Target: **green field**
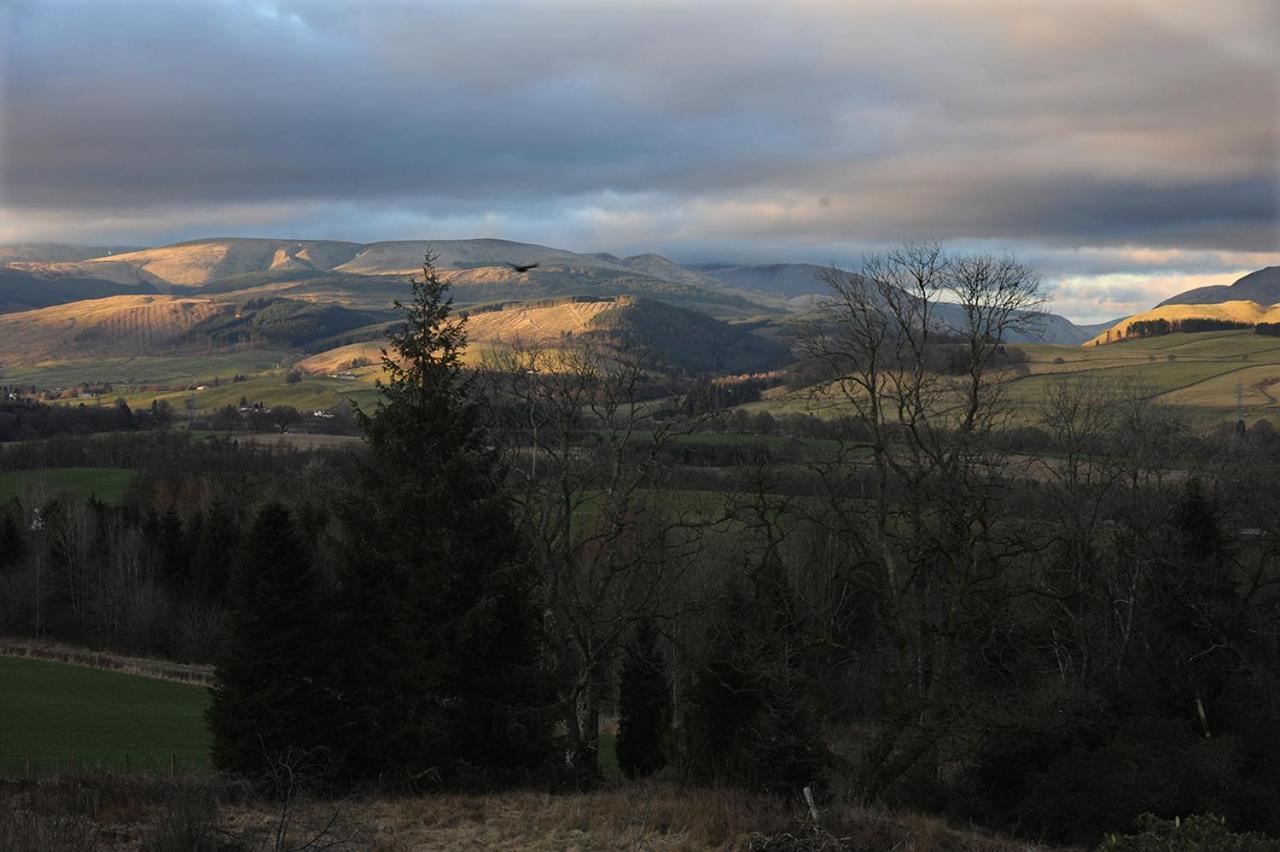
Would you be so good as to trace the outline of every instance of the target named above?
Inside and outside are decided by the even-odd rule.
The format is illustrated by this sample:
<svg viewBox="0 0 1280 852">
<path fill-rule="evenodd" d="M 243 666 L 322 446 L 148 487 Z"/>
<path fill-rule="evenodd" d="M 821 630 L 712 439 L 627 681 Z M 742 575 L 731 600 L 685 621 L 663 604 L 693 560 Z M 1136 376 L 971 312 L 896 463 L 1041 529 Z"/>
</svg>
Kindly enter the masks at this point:
<svg viewBox="0 0 1280 852">
<path fill-rule="evenodd" d="M 208 764 L 209 738 L 203 718 L 209 694 L 205 688 L 60 663 L 0 656 L 0 754 L 10 765 L 29 757 L 34 761 L 69 760 L 74 755 L 78 765 L 125 768 L 162 770 L 168 768 L 172 756 L 181 767 L 202 766 Z"/>
<path fill-rule="evenodd" d="M 1028 354 L 1028 373 L 1009 382 L 1006 396 L 1015 407 L 1018 421 L 1032 422 L 1049 389 L 1058 383 L 1086 376 L 1115 387 L 1132 386 L 1162 402 L 1179 407 L 1199 427 L 1243 416 L 1249 422 L 1266 417 L 1280 424 L 1280 339 L 1246 330 L 1187 334 L 1179 333 L 1094 347 L 1081 347 L 1040 344 L 1019 345 Z M 842 410 L 832 395 L 813 397 L 808 391 L 786 392 L 778 390 L 762 401 L 742 406 L 749 411 L 768 411 L 772 413 L 814 413 L 820 416 L 833 416 Z"/>
<path fill-rule="evenodd" d="M 0 383 L 31 384 L 47 387 L 61 387 L 100 382 L 127 385 L 155 384 L 159 385 L 198 384 L 212 381 L 216 376 L 228 381 L 236 374 L 252 375 L 276 368 L 288 354 L 273 350 L 246 350 L 238 352 L 176 357 L 145 356 L 53 361 L 0 368 Z"/>
<path fill-rule="evenodd" d="M 136 475 L 134 470 L 114 468 L 53 468 L 37 470 L 19 471 L 0 473 L 0 501 L 6 501 L 30 492 L 52 496 L 58 492 L 67 491 L 85 498 L 95 497 L 105 503 L 117 505 L 123 502 L 126 492 Z"/>
<path fill-rule="evenodd" d="M 192 401 L 197 412 L 207 416 L 227 406 L 238 406 L 242 397 L 251 404 L 261 402 L 267 407 L 290 405 L 303 412 L 328 409 L 352 400 L 366 407 L 371 407 L 376 399 L 377 393 L 372 384 L 372 379 L 340 379 L 323 376 L 308 376 L 299 382 L 289 385 L 282 370 L 255 376 L 243 382 L 225 382 L 219 387 L 210 386 L 200 391 L 179 390 L 167 391 L 131 391 L 121 394 L 131 407 L 148 407 L 155 400 L 167 400 L 179 420 L 186 416 L 188 401 Z"/>
<path fill-rule="evenodd" d="M 210 695 L 205 688 L 60 663 L 0 656 L 0 771 L 22 772 L 28 756 L 33 763 L 76 760 L 78 766 L 165 771 L 173 758 L 184 768 L 208 766 L 210 739 L 203 717 Z M 619 780 L 614 732 L 601 732 L 600 757 L 602 771 L 609 780 Z"/>
</svg>

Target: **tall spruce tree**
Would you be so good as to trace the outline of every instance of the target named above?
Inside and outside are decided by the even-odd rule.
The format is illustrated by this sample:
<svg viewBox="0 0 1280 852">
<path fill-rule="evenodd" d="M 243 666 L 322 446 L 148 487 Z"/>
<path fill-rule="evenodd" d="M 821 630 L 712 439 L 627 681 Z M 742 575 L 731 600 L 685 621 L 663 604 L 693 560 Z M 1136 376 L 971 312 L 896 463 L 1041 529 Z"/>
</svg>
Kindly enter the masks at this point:
<svg viewBox="0 0 1280 852">
<path fill-rule="evenodd" d="M 342 580 L 340 633 L 343 656 L 336 665 L 344 705 L 341 738 L 350 779 L 416 786 L 493 784 L 537 769 L 549 755 L 545 681 L 538 667 L 537 620 L 532 602 L 533 574 L 522 560 L 519 539 L 503 489 L 499 459 L 484 426 L 482 406 L 460 358 L 465 342 L 464 323 L 452 316 L 451 301 L 429 254 L 408 304 L 397 303 L 405 318 L 382 359 L 387 378 L 374 412 L 356 411 L 370 449 L 362 483 L 344 511 L 349 552 Z"/>
<path fill-rule="evenodd" d="M 4 570 L 21 563 L 25 555 L 26 547 L 21 521 L 21 506 L 15 499 L 0 508 L 0 571 Z"/>
<path fill-rule="evenodd" d="M 671 685 L 666 662 L 657 646 L 657 630 L 651 621 L 646 619 L 638 624 L 635 635 L 627 647 L 620 675 L 618 707 L 619 721 L 616 746 L 619 767 L 627 778 L 650 776 L 667 765 L 667 750 L 670 744 L 672 712 Z"/>
<path fill-rule="evenodd" d="M 320 579 L 296 533 L 292 517 L 284 506 L 272 502 L 257 512 L 232 579 L 231 641 L 223 662 L 217 667 L 207 719 L 213 738 L 212 756 L 216 768 L 244 775 L 271 787 L 283 774 L 321 776 L 330 762 L 325 746 L 327 733 L 324 663 L 325 609 L 322 605 Z"/>
</svg>

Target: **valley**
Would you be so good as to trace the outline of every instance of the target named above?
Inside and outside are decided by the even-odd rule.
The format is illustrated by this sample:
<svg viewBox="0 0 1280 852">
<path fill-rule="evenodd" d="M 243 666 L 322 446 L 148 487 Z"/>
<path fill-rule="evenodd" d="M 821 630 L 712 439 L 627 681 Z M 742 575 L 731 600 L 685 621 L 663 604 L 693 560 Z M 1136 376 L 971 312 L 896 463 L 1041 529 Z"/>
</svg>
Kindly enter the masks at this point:
<svg viewBox="0 0 1280 852">
<path fill-rule="evenodd" d="M 574 337 L 651 351 L 670 369 L 691 373 L 770 375 L 772 387 L 748 405 L 748 411 L 836 413 L 812 393 L 782 378 L 802 356 L 798 338 L 805 325 L 822 320 L 823 268 L 807 264 L 680 266 L 658 255 L 583 254 L 543 246 L 488 239 L 369 243 L 216 238 L 147 249 L 124 250 L 52 245 L 11 246 L 0 252 L 0 384 L 26 387 L 51 402 L 100 405 L 120 397 L 136 408 L 162 400 L 184 411 L 206 416 L 229 405 L 289 406 L 318 411 L 373 401 L 387 331 L 395 321 L 394 307 L 427 251 L 433 251 L 459 312 L 469 317 L 467 361 L 477 366 L 495 353 L 530 346 L 545 348 Z M 1269 389 L 1280 374 L 1280 341 L 1254 332 L 1273 309 L 1253 298 L 1280 298 L 1268 269 L 1226 287 L 1206 288 L 1100 329 L 1047 314 L 1034 332 L 1009 338 L 1026 355 L 1009 395 L 1029 417 L 1048 388 L 1069 375 L 1146 386 L 1153 397 L 1188 410 L 1197 423 L 1268 416 L 1278 405 Z M 1165 322 L 1176 328 L 1189 321 L 1188 332 L 1141 337 Z M 1196 323 L 1228 323 L 1229 330 L 1192 331 Z M 941 322 L 958 322 L 941 303 Z"/>
</svg>

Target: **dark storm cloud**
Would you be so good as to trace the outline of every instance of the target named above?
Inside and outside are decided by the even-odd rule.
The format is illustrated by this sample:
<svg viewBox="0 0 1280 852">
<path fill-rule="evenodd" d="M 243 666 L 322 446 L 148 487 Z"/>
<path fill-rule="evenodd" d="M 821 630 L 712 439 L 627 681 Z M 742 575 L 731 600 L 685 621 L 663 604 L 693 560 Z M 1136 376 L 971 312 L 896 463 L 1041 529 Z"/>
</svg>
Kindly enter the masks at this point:
<svg viewBox="0 0 1280 852">
<path fill-rule="evenodd" d="M 157 5 L 32 3 L 14 16 L 7 105 L 5 186 L 11 204 L 63 207 L 328 198 L 435 197 L 495 201 L 611 191 L 713 191 L 783 173 L 790 162 L 821 145 L 819 89 L 812 91 L 808 108 L 785 96 L 787 86 L 802 83 L 805 69 L 737 69 L 733 82 L 712 78 L 699 98 L 664 96 L 646 81 L 647 68 L 611 76 L 606 57 L 592 53 L 570 62 L 592 33 L 543 41 L 533 9 L 461 17 L 457 11 L 414 12 L 402 6 L 374 17 L 350 7 L 340 20 L 322 16 L 319 26 L 277 8 L 240 4 Z M 696 67 L 698 56 L 668 58 Z M 572 27 L 572 14 L 550 15 Z"/>
<path fill-rule="evenodd" d="M 126 237 L 136 243 L 226 231 L 358 238 L 493 233 L 581 248 L 641 247 L 694 255 L 782 249 L 787 256 L 830 259 L 856 247 L 913 237 L 1006 244 L 1081 270 L 1107 261 L 1072 254 L 1079 246 L 1259 253 L 1277 250 L 1280 199 L 1276 11 L 1268 0 L 1224 2 L 1060 2 L 658 3 L 156 2 L 23 0 L 0 12 L 4 53 L 0 136 L 0 239 Z"/>
</svg>

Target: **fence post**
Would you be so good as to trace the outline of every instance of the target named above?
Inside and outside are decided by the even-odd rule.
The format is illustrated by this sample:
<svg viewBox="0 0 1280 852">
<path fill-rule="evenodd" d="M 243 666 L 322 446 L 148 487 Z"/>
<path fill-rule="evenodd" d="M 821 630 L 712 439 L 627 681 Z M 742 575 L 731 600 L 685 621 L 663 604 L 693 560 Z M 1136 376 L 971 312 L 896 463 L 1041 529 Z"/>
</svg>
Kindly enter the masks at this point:
<svg viewBox="0 0 1280 852">
<path fill-rule="evenodd" d="M 126 752 L 125 757 L 125 767 L 126 773 L 129 773 L 131 768 L 130 765 L 130 756 L 128 752 Z"/>
<path fill-rule="evenodd" d="M 30 779 L 32 778 L 32 769 L 30 752 L 25 752 L 25 770 L 27 778 Z"/>
<path fill-rule="evenodd" d="M 73 778 L 76 774 L 76 757 L 74 751 L 70 755 L 70 773 Z"/>
<path fill-rule="evenodd" d="M 176 754 L 172 753 L 171 754 L 170 768 L 171 772 L 171 779 L 176 777 Z"/>
</svg>

